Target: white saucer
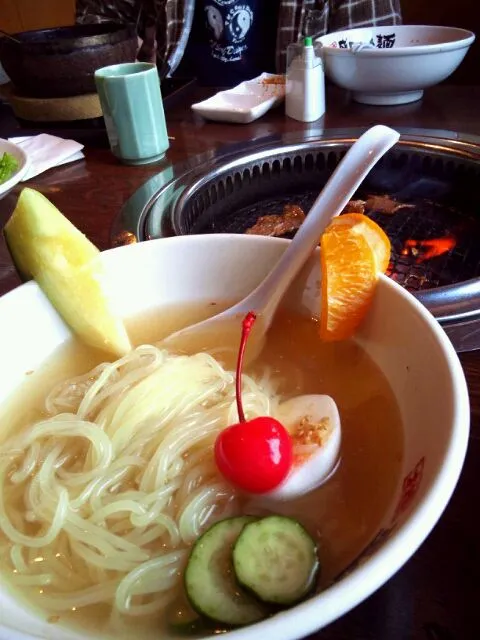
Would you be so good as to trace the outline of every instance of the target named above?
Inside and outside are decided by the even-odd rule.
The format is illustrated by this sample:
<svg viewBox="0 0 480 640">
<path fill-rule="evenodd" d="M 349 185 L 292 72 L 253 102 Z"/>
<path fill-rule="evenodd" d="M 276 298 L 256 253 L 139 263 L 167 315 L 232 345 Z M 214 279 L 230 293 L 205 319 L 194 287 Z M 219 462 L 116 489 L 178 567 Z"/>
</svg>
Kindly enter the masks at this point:
<svg viewBox="0 0 480 640">
<path fill-rule="evenodd" d="M 219 92 L 210 98 L 201 102 L 191 105 L 192 110 L 208 119 L 223 122 L 246 123 L 252 122 L 263 115 L 271 108 L 279 104 L 285 98 L 285 76 L 263 73 L 259 76 L 244 82 L 231 89 Z"/>
</svg>

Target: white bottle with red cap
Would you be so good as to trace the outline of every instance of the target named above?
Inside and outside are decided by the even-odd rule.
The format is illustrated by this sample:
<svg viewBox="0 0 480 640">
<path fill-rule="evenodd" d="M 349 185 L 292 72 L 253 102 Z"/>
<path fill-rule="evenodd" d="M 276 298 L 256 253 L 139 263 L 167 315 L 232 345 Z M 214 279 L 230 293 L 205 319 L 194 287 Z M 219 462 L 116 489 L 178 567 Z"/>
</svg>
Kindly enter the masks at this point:
<svg viewBox="0 0 480 640">
<path fill-rule="evenodd" d="M 311 37 L 306 37 L 303 43 L 290 45 L 287 50 L 286 96 L 285 94 L 286 115 L 299 121 L 310 122 L 317 120 L 325 113 L 325 80 L 322 59 L 316 53 Z"/>
</svg>

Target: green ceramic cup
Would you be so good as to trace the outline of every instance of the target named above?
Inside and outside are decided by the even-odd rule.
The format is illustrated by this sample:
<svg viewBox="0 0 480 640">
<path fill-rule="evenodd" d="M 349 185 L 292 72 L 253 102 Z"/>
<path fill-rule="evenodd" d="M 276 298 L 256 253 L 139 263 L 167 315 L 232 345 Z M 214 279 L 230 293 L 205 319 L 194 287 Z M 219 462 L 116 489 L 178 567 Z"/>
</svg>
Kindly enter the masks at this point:
<svg viewBox="0 0 480 640">
<path fill-rule="evenodd" d="M 159 78 L 156 65 L 152 63 L 136 62 L 113 65 L 101 68 L 95 72 L 95 82 L 101 105 L 110 145 L 113 154 L 125 164 L 145 164 L 157 161 L 163 157 L 169 146 Z"/>
</svg>

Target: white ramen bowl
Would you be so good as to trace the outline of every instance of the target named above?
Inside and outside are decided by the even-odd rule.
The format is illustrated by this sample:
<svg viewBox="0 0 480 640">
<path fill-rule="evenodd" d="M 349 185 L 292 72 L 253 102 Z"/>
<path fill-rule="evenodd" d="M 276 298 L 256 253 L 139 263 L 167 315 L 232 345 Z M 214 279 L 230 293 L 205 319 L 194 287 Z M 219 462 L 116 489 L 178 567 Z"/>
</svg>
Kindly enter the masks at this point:
<svg viewBox="0 0 480 640">
<path fill-rule="evenodd" d="M 377 105 L 396 105 L 415 101 L 421 98 L 425 89 L 441 82 L 451 75 L 461 63 L 476 36 L 468 30 L 451 27 L 418 25 L 410 26 L 406 25 L 396 26 L 387 26 L 355 29 L 331 33 L 316 39 L 321 43 L 326 75 L 337 85 L 353 92 L 353 99 L 361 103 Z"/>
<path fill-rule="evenodd" d="M 381 586 L 405 563 L 427 536 L 441 515 L 456 485 L 465 456 L 469 429 L 469 404 L 466 383 L 457 355 L 442 328 L 417 300 L 393 281 L 382 277 L 371 309 L 356 338 L 387 376 L 399 404 L 403 420 L 405 449 L 401 479 L 395 497 L 384 517 L 375 540 L 346 574 L 321 593 L 293 608 L 257 624 L 230 632 L 231 640 L 252 640 L 268 636 L 279 640 L 294 640 L 325 626 L 354 607 Z M 157 308 L 164 304 L 239 299 L 253 289 L 269 270 L 287 246 L 287 240 L 245 235 L 204 235 L 161 239 L 114 249 L 103 254 L 119 311 L 126 317 Z M 60 344 L 69 339 L 70 333 L 35 283 L 30 282 L 5 295 L 0 302 L 0 403 L 22 382 L 27 371 L 37 368 Z M 84 635 L 46 622 L 15 599 L 0 580 L 0 640 L 48 639 L 53 640 L 84 640 Z M 319 310 L 319 260 L 317 249 L 283 301 L 286 306 L 309 315 Z"/>
</svg>

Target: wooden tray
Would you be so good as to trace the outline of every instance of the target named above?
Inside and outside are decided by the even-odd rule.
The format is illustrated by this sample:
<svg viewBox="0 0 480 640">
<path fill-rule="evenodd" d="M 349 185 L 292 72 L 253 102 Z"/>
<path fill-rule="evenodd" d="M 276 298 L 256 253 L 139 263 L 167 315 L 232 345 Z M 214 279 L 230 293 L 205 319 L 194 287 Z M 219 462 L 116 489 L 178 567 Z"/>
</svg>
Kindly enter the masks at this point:
<svg viewBox="0 0 480 640">
<path fill-rule="evenodd" d="M 17 118 L 31 122 L 67 122 L 93 119 L 103 117 L 99 99 L 96 93 L 70 97 L 56 98 L 34 98 L 22 96 L 17 94 L 13 85 L 9 83 L 0 86 L 0 94 L 10 105 Z"/>
</svg>

